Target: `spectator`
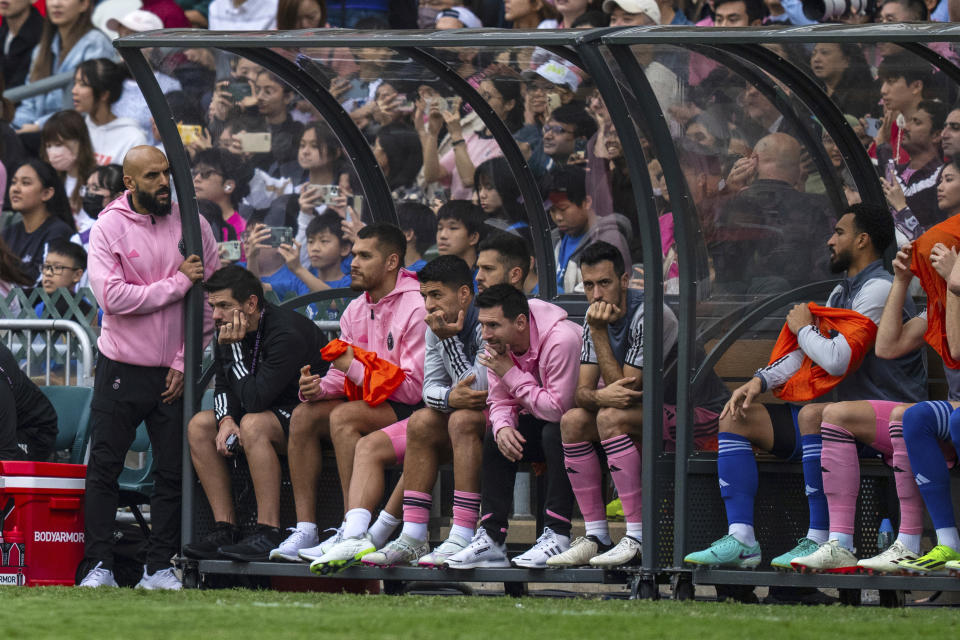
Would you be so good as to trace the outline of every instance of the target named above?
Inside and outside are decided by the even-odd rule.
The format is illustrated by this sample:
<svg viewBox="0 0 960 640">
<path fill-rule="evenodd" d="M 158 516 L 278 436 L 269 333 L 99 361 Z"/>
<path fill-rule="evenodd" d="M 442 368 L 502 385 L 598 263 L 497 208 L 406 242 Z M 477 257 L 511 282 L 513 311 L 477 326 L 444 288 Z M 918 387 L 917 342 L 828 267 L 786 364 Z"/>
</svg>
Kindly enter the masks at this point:
<svg viewBox="0 0 960 640">
<path fill-rule="evenodd" d="M 686 15 L 683 10 L 678 9 L 673 0 L 656 0 L 660 14 L 660 24 L 666 25 L 683 26 L 688 26 L 693 24 Z"/>
<path fill-rule="evenodd" d="M 194 28 L 198 28 L 205 29 L 209 27 L 208 19 L 207 17 L 210 0 L 178 0 L 179 5 Z"/>
<path fill-rule="evenodd" d="M 210 30 L 272 30 L 277 28 L 277 0 L 239 0 L 210 0 L 207 17 Z"/>
<path fill-rule="evenodd" d="M 756 145 L 753 158 L 743 161 L 754 167 L 756 180 L 724 205 L 715 240 L 714 267 L 719 280 L 743 293 L 779 292 L 791 289 L 819 278 L 828 278 L 827 254 L 819 250 L 830 236 L 834 216 L 827 198 L 818 194 L 807 194 L 796 190 L 802 176 L 800 144 L 790 135 L 775 133 L 762 138 Z"/>
<path fill-rule="evenodd" d="M 407 242 L 404 260 L 405 268 L 410 271 L 416 273 L 425 265 L 426 261 L 423 256 L 433 245 L 436 237 L 437 219 L 432 210 L 424 204 L 411 202 L 404 202 L 397 205 L 397 213 L 400 225 Z"/>
<path fill-rule="evenodd" d="M 651 26 L 660 24 L 661 16 L 657 3 L 652 0 L 605 0 L 601 9 L 610 16 L 610 26 Z"/>
<path fill-rule="evenodd" d="M 319 216 L 315 217 L 306 228 L 307 252 L 310 268 L 304 267 L 300 259 L 300 246 L 297 242 L 293 247 L 281 244 L 279 251 L 286 261 L 286 267 L 304 284 L 297 295 L 309 292 L 349 287 L 351 280 L 349 274 L 345 275 L 341 266 L 343 261 L 350 253 L 352 243 L 345 238 L 340 216 L 334 210 L 328 210 Z"/>
<path fill-rule="evenodd" d="M 87 249 L 89 242 L 89 234 L 94 222 L 105 207 L 115 199 L 121 196 L 125 189 L 122 179 L 123 175 L 121 166 L 113 164 L 93 168 L 81 192 L 82 200 L 82 210 L 88 222 L 82 224 L 78 215 L 78 235 L 72 237 L 71 241 L 75 242 Z"/>
<path fill-rule="evenodd" d="M 30 287 L 36 283 L 22 271 L 20 257 L 11 251 L 4 240 L 0 237 L 0 298 L 5 298 L 16 287 Z M 19 312 L 19 305 L 15 300 L 7 308 L 15 315 Z"/>
<path fill-rule="evenodd" d="M 41 267 L 42 276 L 41 283 L 43 291 L 50 297 L 62 287 L 70 294 L 74 294 L 85 273 L 87 265 L 87 252 L 79 245 L 63 239 L 50 242 L 46 258 Z M 33 308 L 38 318 L 63 318 L 72 319 L 74 314 L 69 305 L 67 296 L 60 296 L 55 303 L 56 314 L 51 313 L 45 309 L 45 304 L 42 300 Z M 92 308 L 89 302 L 81 298 L 78 302 L 79 309 L 86 316 Z"/>
<path fill-rule="evenodd" d="M 815 44 L 810 59 L 810 66 L 814 75 L 823 85 L 826 92 L 838 106 L 842 112 L 851 114 L 859 118 L 871 113 L 877 108 L 878 92 L 865 56 L 859 44 L 852 42 Z"/>
<path fill-rule="evenodd" d="M 71 210 L 77 219 L 78 228 L 87 226 L 85 216 L 82 212 L 82 178 L 89 175 L 97 165 L 87 126 L 83 118 L 78 112 L 71 110 L 56 112 L 45 122 L 41 134 L 41 145 L 40 158 L 48 162 L 57 170 L 69 199 Z"/>
<path fill-rule="evenodd" d="M 569 162 L 585 162 L 586 146 L 587 141 L 596 131 L 597 127 L 595 122 L 586 112 L 581 103 L 571 103 L 562 106 L 552 112 L 549 121 L 543 129 L 543 150 L 548 159 L 546 167 L 548 172 L 565 165 Z"/>
<path fill-rule="evenodd" d="M 471 11 L 465 7 L 459 6 L 455 6 L 443 10 L 438 14 L 436 19 L 435 28 L 439 30 L 469 28 L 482 28 L 482 24 L 479 18 Z"/>
<path fill-rule="evenodd" d="M 548 210 L 556 226 L 552 234 L 557 271 L 557 284 L 559 293 L 572 293 L 581 287 L 579 256 L 586 247 L 597 241 L 605 241 L 618 249 L 627 265 L 632 264 L 624 233 L 619 227 L 618 221 L 622 216 L 611 215 L 598 217 L 592 209 L 592 199 L 586 194 L 585 173 L 582 167 L 568 166 L 553 171 L 544 178 L 541 190 L 548 203 Z M 624 229 L 629 232 L 629 223 L 623 218 Z"/>
<path fill-rule="evenodd" d="M 553 29 L 559 27 L 558 19 L 560 15 L 555 6 L 545 0 L 504 0 L 504 16 L 514 29 Z"/>
<path fill-rule="evenodd" d="M 20 368 L 18 361 L 5 345 L 0 345 L 0 370 L 6 373 L 0 379 L 0 460 L 17 460 L 46 461 L 51 457 L 58 432 L 56 411 L 50 401 Z"/>
<path fill-rule="evenodd" d="M 123 88 L 120 97 L 111 107 L 112 113 L 121 118 L 130 118 L 136 121 L 140 128 L 147 133 L 151 143 L 156 144 L 160 141 L 152 135 L 153 121 L 145 99 L 134 78 L 126 77 L 123 82 Z M 120 37 L 134 33 L 156 30 L 172 26 L 166 24 L 153 12 L 141 9 L 133 11 L 118 19 L 110 19 L 107 23 L 107 28 L 117 32 Z M 182 90 L 182 84 L 171 76 L 160 71 L 160 65 L 153 63 L 153 73 L 164 94 Z M 153 51 L 148 51 L 148 57 L 153 58 Z M 194 122 L 182 122 L 186 124 L 197 124 Z"/>
<path fill-rule="evenodd" d="M 910 155 L 909 163 L 895 166 L 895 184 L 888 175 L 881 179 L 889 204 L 895 212 L 894 218 L 901 233 L 905 232 L 906 238 L 900 238 L 899 241 L 916 239 L 926 230 L 944 219 L 937 203 L 937 186 L 944 165 L 940 148 L 940 140 L 948 108 L 939 101 L 928 100 L 921 102 L 902 128 L 902 147 Z M 911 218 L 904 218 L 904 210 L 908 206 Z M 881 152 L 881 166 L 887 166 L 886 159 Z"/>
<path fill-rule="evenodd" d="M 418 29 L 430 29 L 435 27 L 438 15 L 444 10 L 455 6 L 456 0 L 419 0 L 417 23 Z"/>
<path fill-rule="evenodd" d="M 947 115 L 944 127 L 941 136 L 941 146 L 944 156 L 951 159 L 960 156 L 960 107 L 954 107 Z"/>
<path fill-rule="evenodd" d="M 43 30 L 39 44 L 34 48 L 27 84 L 61 73 L 73 71 L 84 60 L 114 56 L 112 44 L 105 34 L 94 28 L 91 22 L 92 4 L 89 0 L 51 0 L 47 5 L 48 14 L 44 22 Z M 61 110 L 66 102 L 67 89 L 58 89 L 25 99 L 17 109 L 13 124 L 21 132 L 38 132 L 44 121 L 55 112 Z"/>
<path fill-rule="evenodd" d="M 474 185 L 477 200 L 486 218 L 486 224 L 495 228 L 529 234 L 529 227 L 518 185 L 507 160 L 500 155 L 480 164 L 475 172 Z"/>
<path fill-rule="evenodd" d="M 373 148 L 375 158 L 393 194 L 395 200 L 404 200 L 415 187 L 416 177 L 423 163 L 423 156 L 420 138 L 413 128 L 403 124 L 391 124 L 384 127 L 378 132 Z"/>
<path fill-rule="evenodd" d="M 389 16 L 388 8 L 391 4 L 386 0 L 336 0 L 328 3 L 328 21 L 331 26 L 336 27 L 358 29 L 370 29 L 369 23 L 382 24 L 384 29 L 389 28 L 388 20 Z"/>
<path fill-rule="evenodd" d="M 11 208 L 23 215 L 21 220 L 3 229 L 2 236 L 11 251 L 21 257 L 21 271 L 35 284 L 40 278 L 40 266 L 44 261 L 49 243 L 59 239 L 68 240 L 75 231 L 74 223 L 66 194 L 55 170 L 46 162 L 36 159 L 30 159 L 18 168 L 11 181 L 10 192 Z"/>
<path fill-rule="evenodd" d="M 892 149 L 885 154 L 887 158 L 892 157 L 898 165 L 909 162 L 909 154 L 901 147 L 902 137 L 897 117 L 902 114 L 905 121 L 910 120 L 931 85 L 932 77 L 930 70 L 926 63 L 915 59 L 912 54 L 902 51 L 885 55 L 877 70 L 877 75 L 881 83 L 881 100 L 883 104 L 883 120 L 869 151 L 872 157 L 879 158 L 881 145 L 887 145 Z"/>
<path fill-rule="evenodd" d="M 714 12 L 714 27 L 736 27 L 757 26 L 761 25 L 766 12 L 762 0 L 714 0 L 713 4 Z"/>
<path fill-rule="evenodd" d="M 90 135 L 90 140 L 99 165 L 122 163 L 124 157 L 128 150 L 136 146 L 144 145 L 147 141 L 146 134 L 135 121 L 129 118 L 118 118 L 111 110 L 112 105 L 120 98 L 123 90 L 123 81 L 126 75 L 126 67 L 105 58 L 85 60 L 77 67 L 72 92 L 74 109 L 83 115 Z"/>
<path fill-rule="evenodd" d="M 555 3 L 559 16 L 557 28 L 572 28 L 575 21 L 591 9 L 591 5 L 600 4 L 589 0 L 560 0 Z"/>
<path fill-rule="evenodd" d="M 609 16 L 600 10 L 590 10 L 585 12 L 573 21 L 570 28 L 578 29 L 609 27 Z M 683 15 L 679 11 L 677 15 Z"/>
<path fill-rule="evenodd" d="M 271 153 L 276 164 L 283 165 L 296 161 L 297 149 L 296 145 L 304 126 L 290 117 L 289 106 L 293 98 L 293 91 L 272 73 L 261 69 L 257 75 L 254 88 L 258 112 L 266 121 L 271 137 Z"/>
<path fill-rule="evenodd" d="M 233 238 L 243 238 L 247 223 L 237 210 L 240 202 L 249 192 L 250 173 L 235 156 L 221 149 L 209 149 L 196 154 L 191 170 L 196 197 L 211 201 L 219 207 L 223 224 L 228 225 L 234 230 Z M 221 235 L 217 237 L 218 242 L 230 239 L 221 230 Z"/>
<path fill-rule="evenodd" d="M 160 18 L 162 22 L 162 28 L 173 29 L 177 29 L 190 28 L 192 25 L 184 10 L 176 0 L 143 0 L 141 10 L 152 13 Z M 118 33 L 121 36 L 126 34 Z"/>
<path fill-rule="evenodd" d="M 327 9 L 325 0 L 279 0 L 277 8 L 277 30 L 312 29 L 325 27 L 327 21 Z"/>
<path fill-rule="evenodd" d="M 477 246 L 482 238 L 483 218 L 482 210 L 476 205 L 467 200 L 452 200 L 440 208 L 437 214 L 437 227 L 436 237 L 438 254 L 443 255 L 456 255 L 465 261 L 471 270 L 475 270 L 477 254 Z"/>
<path fill-rule="evenodd" d="M 9 200 L 6 196 L 8 183 L 7 179 L 26 158 L 26 153 L 24 146 L 16 132 L 10 124 L 15 114 L 15 108 L 12 102 L 2 97 L 5 87 L 2 74 L 0 74 L 0 166 L 0 173 L 2 173 L 2 184 L 0 184 L 0 210 L 4 209 L 3 204 Z"/>
<path fill-rule="evenodd" d="M 4 20 L 0 26 L 0 40 L 3 44 L 3 58 L 0 64 L 0 73 L 5 79 L 6 88 L 11 88 L 23 85 L 26 81 L 33 49 L 39 43 L 44 23 L 43 17 L 32 4 L 31 0 L 9 0 L 0 6 L 0 16 Z"/>
</svg>

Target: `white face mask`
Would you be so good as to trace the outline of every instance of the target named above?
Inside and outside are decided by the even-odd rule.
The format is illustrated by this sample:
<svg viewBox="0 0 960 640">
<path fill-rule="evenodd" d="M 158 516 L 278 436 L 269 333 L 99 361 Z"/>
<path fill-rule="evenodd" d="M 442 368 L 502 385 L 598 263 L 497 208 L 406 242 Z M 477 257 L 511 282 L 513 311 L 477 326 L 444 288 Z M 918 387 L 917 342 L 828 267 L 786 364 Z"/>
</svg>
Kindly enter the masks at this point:
<svg viewBox="0 0 960 640">
<path fill-rule="evenodd" d="M 47 157 L 51 166 L 58 171 L 67 171 L 75 162 L 77 158 L 77 154 L 68 147 L 64 145 L 51 145 L 46 148 Z"/>
</svg>

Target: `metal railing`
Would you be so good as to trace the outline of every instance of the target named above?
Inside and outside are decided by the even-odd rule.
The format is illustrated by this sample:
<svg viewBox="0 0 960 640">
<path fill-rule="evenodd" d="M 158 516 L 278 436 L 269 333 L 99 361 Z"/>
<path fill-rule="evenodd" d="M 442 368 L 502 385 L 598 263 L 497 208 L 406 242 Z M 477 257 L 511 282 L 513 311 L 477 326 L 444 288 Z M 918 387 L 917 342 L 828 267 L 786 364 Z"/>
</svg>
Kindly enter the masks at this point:
<svg viewBox="0 0 960 640">
<path fill-rule="evenodd" d="M 34 353 L 38 346 L 34 340 L 34 335 L 41 333 L 45 336 L 44 344 L 40 348 L 44 355 L 42 361 L 45 365 L 43 372 L 45 385 L 50 386 L 55 365 L 63 364 L 63 385 L 70 385 L 72 371 L 75 386 L 93 386 L 94 349 L 90 338 L 86 329 L 76 321 L 57 319 L 0 319 L 0 333 L 6 333 L 6 342 L 14 356 L 25 360 L 24 368 L 27 375 L 32 377 L 34 365 Z M 63 343 L 59 342 L 62 335 Z"/>
</svg>

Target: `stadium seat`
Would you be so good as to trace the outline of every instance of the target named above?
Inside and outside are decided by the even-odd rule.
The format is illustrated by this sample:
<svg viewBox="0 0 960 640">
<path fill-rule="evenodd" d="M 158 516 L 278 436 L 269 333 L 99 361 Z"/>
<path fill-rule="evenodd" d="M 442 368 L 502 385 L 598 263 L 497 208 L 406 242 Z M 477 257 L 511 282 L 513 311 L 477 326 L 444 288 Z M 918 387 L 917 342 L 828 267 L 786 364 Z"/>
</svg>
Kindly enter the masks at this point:
<svg viewBox="0 0 960 640">
<path fill-rule="evenodd" d="M 57 451 L 69 449 L 70 453 L 69 462 L 73 464 L 82 464 L 84 460 L 85 449 L 89 434 L 90 403 L 93 395 L 93 389 L 89 387 L 57 386 L 43 386 L 39 388 L 53 405 L 58 417 L 58 432 L 54 447 Z"/>
<path fill-rule="evenodd" d="M 145 422 L 138 426 L 134 441 L 130 448 L 131 452 L 145 453 L 143 468 L 136 469 L 125 466 L 118 480 L 119 488 L 119 505 L 128 507 L 147 536 L 149 531 L 145 520 L 140 509 L 140 505 L 149 503 L 153 488 L 152 474 L 153 470 L 153 460 L 150 442 Z"/>
</svg>

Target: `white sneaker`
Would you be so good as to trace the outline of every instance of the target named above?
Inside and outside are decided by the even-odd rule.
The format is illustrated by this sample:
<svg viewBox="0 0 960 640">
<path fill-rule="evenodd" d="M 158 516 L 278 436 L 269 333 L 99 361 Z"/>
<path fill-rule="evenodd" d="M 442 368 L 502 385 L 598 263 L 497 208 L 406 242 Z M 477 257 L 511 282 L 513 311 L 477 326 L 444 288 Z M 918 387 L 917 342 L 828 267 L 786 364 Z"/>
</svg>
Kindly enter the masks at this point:
<svg viewBox="0 0 960 640">
<path fill-rule="evenodd" d="M 594 567 L 611 567 L 627 565 L 639 561 L 641 554 L 641 542 L 631 536 L 625 535 L 618 544 L 608 551 L 590 559 L 589 564 Z"/>
<path fill-rule="evenodd" d="M 447 558 L 444 563 L 447 567 L 457 569 L 488 568 L 498 568 L 511 567 L 506 552 L 505 544 L 497 544 L 487 533 L 483 527 L 479 527 L 470 543 L 459 552 Z"/>
<path fill-rule="evenodd" d="M 91 569 L 77 586 L 94 588 L 99 587 L 119 587 L 112 571 L 104 568 L 102 562 L 98 562 L 96 566 Z"/>
<path fill-rule="evenodd" d="M 321 557 L 337 544 L 344 540 L 342 528 L 328 529 L 327 531 L 334 530 L 334 534 L 314 546 L 299 549 L 297 553 L 300 561 L 312 562 Z"/>
<path fill-rule="evenodd" d="M 325 575 L 341 571 L 360 562 L 365 555 L 377 551 L 368 532 L 359 537 L 344 538 L 338 543 L 334 545 L 325 553 L 310 564 L 310 572 L 320 575 Z"/>
<path fill-rule="evenodd" d="M 151 575 L 148 574 L 145 566 L 142 578 L 135 587 L 136 589 L 155 590 L 181 590 L 184 586 L 172 567 L 167 569 L 160 570 Z"/>
<path fill-rule="evenodd" d="M 318 536 L 315 528 L 308 532 L 299 529 L 295 527 L 287 528 L 291 533 L 278 547 L 270 551 L 269 558 L 271 560 L 293 562 L 301 562 L 302 560 L 298 553 L 300 550 L 309 548 L 315 546 L 318 542 Z"/>
<path fill-rule="evenodd" d="M 455 534 L 451 534 L 447 539 L 431 552 L 421 558 L 418 562 L 418 566 L 425 567 L 438 568 L 442 566 L 446 560 L 466 548 L 470 542 Z"/>
<path fill-rule="evenodd" d="M 419 541 L 402 532 L 398 538 L 388 543 L 384 548 L 368 554 L 363 557 L 362 562 L 365 565 L 384 567 L 407 566 L 416 566 L 419 559 L 429 553 L 429 544 L 425 541 Z"/>
<path fill-rule="evenodd" d="M 792 566 L 796 571 L 818 573 L 854 573 L 858 571 L 857 559 L 853 553 L 840 544 L 839 540 L 830 540 L 820 545 L 814 552 L 805 556 L 798 557 L 791 561 Z"/>
<path fill-rule="evenodd" d="M 608 551 L 612 545 L 604 545 L 593 535 L 575 539 L 568 549 L 562 553 L 547 558 L 546 565 L 553 568 L 563 567 L 584 566 L 589 565 L 591 559 L 599 554 Z"/>
<path fill-rule="evenodd" d="M 516 567 L 531 568 L 546 568 L 548 559 L 567 551 L 570 547 L 569 537 L 556 534 L 551 528 L 545 527 L 541 535 L 532 547 L 519 556 L 513 558 L 512 562 Z"/>
<path fill-rule="evenodd" d="M 901 560 L 915 560 L 920 556 L 909 549 L 897 539 L 892 545 L 882 552 L 874 557 L 863 559 L 857 562 L 857 566 L 869 573 L 891 573 L 903 570 L 897 563 Z"/>
</svg>

